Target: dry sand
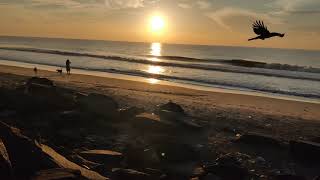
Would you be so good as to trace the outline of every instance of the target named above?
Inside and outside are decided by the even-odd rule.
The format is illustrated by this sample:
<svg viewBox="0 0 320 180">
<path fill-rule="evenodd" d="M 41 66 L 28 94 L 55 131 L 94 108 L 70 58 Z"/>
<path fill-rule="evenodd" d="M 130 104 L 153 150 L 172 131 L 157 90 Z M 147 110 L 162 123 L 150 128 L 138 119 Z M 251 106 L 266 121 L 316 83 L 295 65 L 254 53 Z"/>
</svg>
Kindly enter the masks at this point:
<svg viewBox="0 0 320 180">
<path fill-rule="evenodd" d="M 53 80 L 58 84 L 80 91 L 87 92 L 97 92 L 114 97 L 123 107 L 128 106 L 134 106 L 143 107 L 148 110 L 152 110 L 157 105 L 171 100 L 181 105 L 190 114 L 197 117 L 207 123 L 221 125 L 234 129 L 245 129 L 245 131 L 261 131 L 280 136 L 284 135 L 289 137 L 305 135 L 306 136 L 320 136 L 320 103 L 303 102 L 265 97 L 219 92 L 203 91 L 186 88 L 140 82 L 110 78 L 76 74 L 68 75 L 59 75 L 59 73 L 42 70 L 38 70 L 38 76 L 45 77 Z M 21 81 L 34 74 L 33 69 L 17 67 L 0 65 L 0 86 L 9 86 L 18 81 Z"/>
</svg>

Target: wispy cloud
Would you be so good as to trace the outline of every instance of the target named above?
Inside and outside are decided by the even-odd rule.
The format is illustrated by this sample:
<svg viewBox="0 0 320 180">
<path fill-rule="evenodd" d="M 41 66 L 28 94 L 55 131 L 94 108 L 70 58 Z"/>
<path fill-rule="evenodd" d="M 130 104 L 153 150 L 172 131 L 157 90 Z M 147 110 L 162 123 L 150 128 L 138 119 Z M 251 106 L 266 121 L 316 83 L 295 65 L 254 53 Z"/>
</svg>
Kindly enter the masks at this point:
<svg viewBox="0 0 320 180">
<path fill-rule="evenodd" d="M 232 28 L 229 23 L 228 25 L 227 19 L 230 18 L 238 18 L 242 16 L 249 17 L 252 21 L 256 19 L 262 19 L 268 22 L 271 22 L 275 24 L 277 23 L 281 23 L 281 21 L 266 14 L 262 13 L 258 13 L 247 9 L 235 8 L 224 8 L 213 12 L 207 13 L 206 12 L 207 17 L 208 17 L 214 21 L 219 25 L 224 28 L 231 31 L 233 29 Z"/>
<path fill-rule="evenodd" d="M 201 9 L 207 9 L 211 7 L 211 3 L 207 1 L 202 0 L 200 1 L 196 1 L 197 6 Z"/>
<path fill-rule="evenodd" d="M 146 5 L 156 2 L 160 0 L 105 0 L 105 4 L 107 8 L 116 9 L 136 8 L 144 7 Z"/>
<path fill-rule="evenodd" d="M 181 8 L 186 9 L 190 9 L 193 7 L 189 4 L 185 3 L 178 3 L 178 6 Z"/>
</svg>

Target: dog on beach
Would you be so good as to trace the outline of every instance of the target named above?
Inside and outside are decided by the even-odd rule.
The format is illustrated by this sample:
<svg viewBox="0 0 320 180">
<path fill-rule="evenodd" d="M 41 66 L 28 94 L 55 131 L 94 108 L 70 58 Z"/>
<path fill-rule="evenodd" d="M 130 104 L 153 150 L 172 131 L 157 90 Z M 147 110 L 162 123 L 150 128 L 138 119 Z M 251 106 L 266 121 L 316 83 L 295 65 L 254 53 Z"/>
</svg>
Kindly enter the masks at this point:
<svg viewBox="0 0 320 180">
<path fill-rule="evenodd" d="M 62 68 L 60 69 L 55 70 L 60 74 L 62 74 L 63 71 Z"/>
</svg>

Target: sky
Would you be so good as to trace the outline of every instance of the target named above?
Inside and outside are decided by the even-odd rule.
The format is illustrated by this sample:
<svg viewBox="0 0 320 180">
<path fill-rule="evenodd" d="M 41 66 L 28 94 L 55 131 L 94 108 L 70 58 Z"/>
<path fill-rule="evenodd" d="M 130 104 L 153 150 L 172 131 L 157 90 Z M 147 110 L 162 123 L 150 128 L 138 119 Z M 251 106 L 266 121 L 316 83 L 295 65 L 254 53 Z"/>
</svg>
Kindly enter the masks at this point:
<svg viewBox="0 0 320 180">
<path fill-rule="evenodd" d="M 44 37 L 54 37 L 84 39 L 144 42 L 158 42 L 184 44 L 222 45 L 233 46 L 271 47 L 278 48 L 320 49 L 320 0 L 314 0 L 200 0 L 0 0 L 0 23 L 0 35 Z M 253 22 L 258 19 L 264 21 L 270 31 L 286 33 L 285 38 L 274 38 L 263 41 L 247 41 L 248 38 L 256 37 L 251 27 Z M 152 32 L 150 25 L 150 19 L 154 16 L 160 16 L 163 20 L 165 25 L 161 32 Z"/>
</svg>

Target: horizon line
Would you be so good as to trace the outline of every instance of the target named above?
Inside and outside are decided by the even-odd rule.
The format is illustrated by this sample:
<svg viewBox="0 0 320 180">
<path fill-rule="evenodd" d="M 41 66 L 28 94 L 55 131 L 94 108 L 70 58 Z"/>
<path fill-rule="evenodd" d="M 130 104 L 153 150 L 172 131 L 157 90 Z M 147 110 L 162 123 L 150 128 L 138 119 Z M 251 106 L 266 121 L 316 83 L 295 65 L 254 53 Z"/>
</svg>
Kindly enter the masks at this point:
<svg viewBox="0 0 320 180">
<path fill-rule="evenodd" d="M 127 41 L 115 40 L 101 39 L 97 39 L 79 38 L 74 38 L 56 37 L 52 37 L 38 36 L 34 36 L 16 35 L 0 35 L 0 39 L 2 37 L 6 37 L 25 38 L 34 38 L 53 39 L 57 39 L 72 40 L 76 40 L 95 41 L 103 41 L 116 42 L 135 43 L 158 43 L 172 45 L 178 45 L 197 46 L 217 46 L 228 47 L 247 48 L 254 48 L 269 49 L 273 49 L 292 50 L 313 51 L 320 51 L 320 47 L 319 49 L 312 49 L 292 48 L 271 47 L 267 47 L 249 46 L 229 45 L 213 44 L 203 44 L 185 43 L 176 43 L 158 42 L 152 42 L 134 41 Z"/>
</svg>

